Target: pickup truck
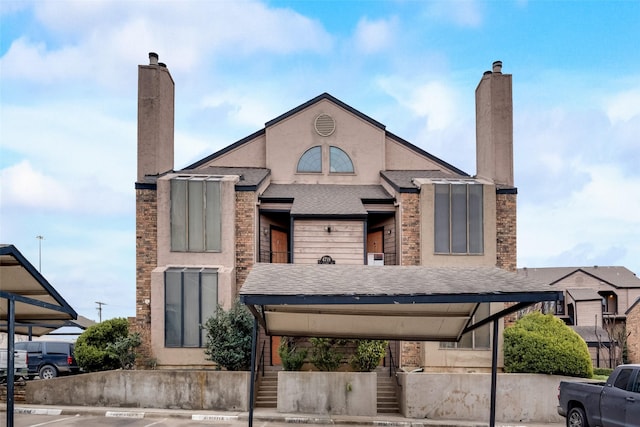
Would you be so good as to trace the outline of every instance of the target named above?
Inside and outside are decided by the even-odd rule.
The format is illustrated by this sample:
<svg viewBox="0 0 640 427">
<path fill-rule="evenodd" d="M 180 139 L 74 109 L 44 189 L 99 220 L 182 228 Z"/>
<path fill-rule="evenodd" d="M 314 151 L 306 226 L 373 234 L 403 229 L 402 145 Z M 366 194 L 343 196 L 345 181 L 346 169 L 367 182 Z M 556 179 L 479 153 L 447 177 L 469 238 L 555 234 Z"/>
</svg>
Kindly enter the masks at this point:
<svg viewBox="0 0 640 427">
<path fill-rule="evenodd" d="M 28 373 L 28 356 L 26 351 L 22 350 L 14 350 L 14 371 L 16 377 L 27 377 Z M 7 354 L 7 348 L 3 349 L 0 349 L 0 382 L 4 382 L 8 374 L 8 370 L 7 367 L 8 363 Z"/>
<path fill-rule="evenodd" d="M 560 415 L 566 418 L 566 425 L 574 427 L 627 427 L 640 427 L 640 364 L 631 364 L 617 366 L 605 382 L 583 382 L 561 381 L 559 387 L 559 403 L 557 410 Z"/>
</svg>

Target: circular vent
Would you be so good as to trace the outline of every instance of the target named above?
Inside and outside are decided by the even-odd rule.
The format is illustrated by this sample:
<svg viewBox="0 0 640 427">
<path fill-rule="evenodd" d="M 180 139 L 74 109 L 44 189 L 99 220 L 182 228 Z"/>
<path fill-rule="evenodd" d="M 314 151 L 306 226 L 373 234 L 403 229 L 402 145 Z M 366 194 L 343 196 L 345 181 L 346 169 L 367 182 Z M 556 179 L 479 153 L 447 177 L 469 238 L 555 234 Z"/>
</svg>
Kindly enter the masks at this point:
<svg viewBox="0 0 640 427">
<path fill-rule="evenodd" d="M 335 130 L 335 123 L 334 119 L 330 116 L 326 114 L 320 114 L 315 120 L 315 129 L 317 133 L 321 136 L 330 136 Z"/>
</svg>

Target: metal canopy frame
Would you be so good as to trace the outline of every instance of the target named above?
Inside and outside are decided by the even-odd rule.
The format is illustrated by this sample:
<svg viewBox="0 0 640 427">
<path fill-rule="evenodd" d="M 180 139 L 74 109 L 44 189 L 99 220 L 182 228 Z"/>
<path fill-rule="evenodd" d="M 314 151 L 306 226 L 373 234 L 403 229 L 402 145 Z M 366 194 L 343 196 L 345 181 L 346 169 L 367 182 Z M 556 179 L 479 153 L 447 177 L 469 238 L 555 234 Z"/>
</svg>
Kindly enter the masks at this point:
<svg viewBox="0 0 640 427">
<path fill-rule="evenodd" d="M 6 300 L 6 306 L 0 303 L 0 331 L 6 332 L 8 336 L 7 355 L 7 388 L 6 421 L 7 427 L 14 427 L 14 381 L 15 377 L 14 340 L 16 331 L 26 334 L 35 330 L 37 335 L 42 335 L 66 325 L 78 317 L 75 311 L 22 254 L 12 245 L 0 245 L 0 299 Z"/>
<path fill-rule="evenodd" d="M 493 325 L 490 426 L 495 427 L 497 367 L 499 319 L 538 302 L 563 300 L 563 292 L 550 289 L 548 285 L 498 268 L 445 268 L 390 266 L 272 264 L 255 263 L 240 291 L 240 301 L 245 304 L 254 316 L 251 373 L 249 427 L 253 425 L 255 365 L 259 324 L 270 335 L 335 337 L 344 338 L 393 339 L 415 341 L 459 341 L 463 334 L 488 324 Z M 472 318 L 481 303 L 513 303 L 484 319 L 474 322 Z"/>
</svg>

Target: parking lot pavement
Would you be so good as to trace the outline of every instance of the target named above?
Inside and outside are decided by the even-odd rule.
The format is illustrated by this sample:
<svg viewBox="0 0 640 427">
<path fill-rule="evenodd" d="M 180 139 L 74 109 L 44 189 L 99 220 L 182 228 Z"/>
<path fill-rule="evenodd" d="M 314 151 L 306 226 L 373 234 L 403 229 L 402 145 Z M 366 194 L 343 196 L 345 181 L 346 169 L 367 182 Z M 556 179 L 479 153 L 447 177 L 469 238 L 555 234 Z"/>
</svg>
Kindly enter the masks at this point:
<svg viewBox="0 0 640 427">
<path fill-rule="evenodd" d="M 28 427 L 52 425 L 87 426 L 116 426 L 143 427 L 184 426 L 210 425 L 235 427 L 248 425 L 249 412 L 201 411 L 156 409 L 148 408 L 71 407 L 36 405 L 23 405 L 17 404 L 14 411 L 14 427 Z M 273 409 L 261 409 L 254 409 L 253 427 L 268 427 L 289 426 L 293 424 L 312 424 L 342 426 L 364 425 L 408 427 L 488 427 L 488 421 L 470 421 L 411 419 L 405 418 L 399 415 L 383 414 L 374 417 L 330 415 L 298 414 L 282 414 Z M 497 427 L 556 427 L 565 426 L 563 422 L 557 423 L 496 423 Z M 0 425 L 4 424 L 6 408 L 3 404 L 0 408 Z"/>
</svg>

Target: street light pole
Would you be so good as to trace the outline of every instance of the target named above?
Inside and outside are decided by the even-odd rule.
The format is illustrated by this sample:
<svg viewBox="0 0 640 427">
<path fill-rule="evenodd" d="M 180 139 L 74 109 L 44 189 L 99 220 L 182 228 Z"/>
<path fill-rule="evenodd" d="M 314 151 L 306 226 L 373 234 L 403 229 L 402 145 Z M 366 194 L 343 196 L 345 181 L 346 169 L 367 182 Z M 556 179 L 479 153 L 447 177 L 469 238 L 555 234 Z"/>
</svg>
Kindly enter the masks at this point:
<svg viewBox="0 0 640 427">
<path fill-rule="evenodd" d="M 36 238 L 38 239 L 39 243 L 39 268 L 38 270 L 41 274 L 41 247 L 42 241 L 44 238 L 45 237 L 41 235 L 37 235 Z"/>
</svg>

